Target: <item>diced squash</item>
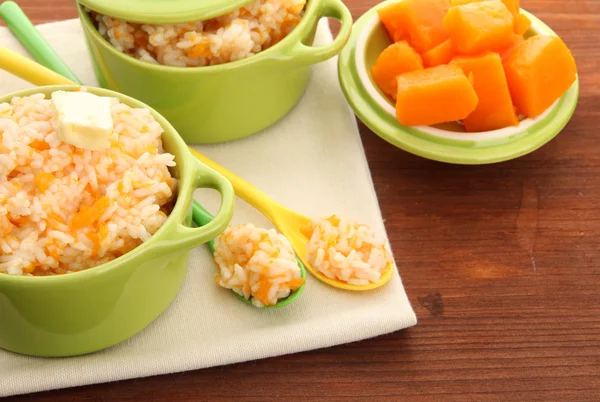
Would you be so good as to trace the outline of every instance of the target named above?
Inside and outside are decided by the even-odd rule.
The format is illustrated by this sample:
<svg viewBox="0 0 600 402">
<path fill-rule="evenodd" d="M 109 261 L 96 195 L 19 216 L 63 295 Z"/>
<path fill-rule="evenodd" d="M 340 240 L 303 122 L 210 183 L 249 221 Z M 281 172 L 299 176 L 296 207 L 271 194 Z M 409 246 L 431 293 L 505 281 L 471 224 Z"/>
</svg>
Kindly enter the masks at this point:
<svg viewBox="0 0 600 402">
<path fill-rule="evenodd" d="M 432 49 L 422 54 L 423 63 L 425 67 L 434 67 L 440 65 L 449 63 L 452 59 L 454 54 L 451 40 L 449 39 Z"/>
<path fill-rule="evenodd" d="M 516 34 L 520 35 L 524 35 L 530 28 L 531 26 L 531 22 L 528 17 L 527 17 L 523 14 L 518 14 L 515 18 L 514 25 L 514 29 Z"/>
<path fill-rule="evenodd" d="M 101 218 L 105 211 L 110 205 L 110 201 L 107 196 L 103 196 L 96 201 L 92 207 L 82 206 L 78 212 L 72 217 L 71 224 L 71 229 L 76 230 L 86 227 L 91 227 Z"/>
<path fill-rule="evenodd" d="M 420 53 L 426 52 L 446 40 L 448 36 L 443 25 L 443 20 L 450 7 L 449 0 L 405 0 L 404 2 L 410 10 L 405 21 L 408 38 L 413 47 Z"/>
<path fill-rule="evenodd" d="M 50 147 L 48 143 L 45 141 L 35 140 L 29 144 L 30 147 L 35 149 L 39 151 L 42 151 L 50 149 Z"/>
<path fill-rule="evenodd" d="M 473 85 L 479 101 L 476 108 L 469 116 L 462 120 L 466 132 L 476 132 L 489 131 L 518 125 L 518 120 L 512 102 L 500 56 L 495 53 L 487 52 L 477 56 L 458 56 L 451 63 L 460 67 L 466 75 L 473 74 Z"/>
<path fill-rule="evenodd" d="M 502 0 L 503 4 L 504 3 L 507 8 L 515 18 L 519 15 L 520 11 L 520 0 Z"/>
<path fill-rule="evenodd" d="M 397 41 L 405 39 L 420 53 L 430 50 L 447 39 L 447 35 L 443 25 L 443 19 L 450 7 L 450 0 L 404 0 L 378 10 L 379 17 L 389 34 L 392 40 Z"/>
<path fill-rule="evenodd" d="M 514 22 L 514 28 L 516 33 L 522 35 L 528 30 L 531 25 L 531 21 L 523 14 L 520 13 L 520 0 L 501 0 L 513 16 Z M 451 6 L 458 6 L 466 4 L 480 2 L 486 0 L 451 0 Z"/>
<path fill-rule="evenodd" d="M 372 77 L 379 88 L 385 93 L 393 98 L 396 96 L 396 76 L 402 73 L 420 69 L 423 69 L 423 63 L 420 55 L 405 41 L 400 41 L 389 46 L 379 55 L 375 64 L 371 70 Z"/>
<path fill-rule="evenodd" d="M 570 51 L 562 40 L 556 37 L 536 35 L 527 39 L 512 50 L 504 63 L 504 67 L 510 92 L 514 104 L 519 112 L 528 117 L 533 118 L 539 116 L 569 89 L 576 79 L 577 67 L 574 59 Z"/>
<path fill-rule="evenodd" d="M 519 15 L 520 9 L 520 0 L 501 0 L 513 15 L 515 18 Z M 450 0 L 452 6 L 458 6 L 471 3 L 480 2 L 486 0 Z"/>
<path fill-rule="evenodd" d="M 505 48 L 499 51 L 498 53 L 503 61 L 505 61 L 508 56 L 514 48 L 520 44 L 525 40 L 522 35 L 515 34 L 514 33 L 512 42 Z"/>
<path fill-rule="evenodd" d="M 305 283 L 305 279 L 301 278 L 294 278 L 287 282 L 287 286 L 291 289 L 293 290 L 297 289 Z"/>
<path fill-rule="evenodd" d="M 405 7 L 401 3 L 391 5 L 378 9 L 377 12 L 380 20 L 384 26 L 391 40 L 397 42 L 406 39 L 407 35 L 404 26 Z"/>
<path fill-rule="evenodd" d="M 459 54 L 474 54 L 489 50 L 495 51 L 504 48 L 510 44 L 514 34 L 513 17 L 507 7 L 500 0 L 491 0 L 467 4 L 450 8 L 443 22 L 446 29 L 452 41 L 454 49 Z"/>
<path fill-rule="evenodd" d="M 441 65 L 436 67 L 404 73 L 397 77 L 398 90 L 397 94 L 396 111 L 397 119 L 400 124 L 408 126 L 429 125 L 439 124 L 464 119 L 474 111 L 478 102 L 478 98 L 470 81 L 460 68 L 455 65 Z"/>
<path fill-rule="evenodd" d="M 34 176 L 34 183 L 36 187 L 40 193 L 44 193 L 51 185 L 55 177 L 53 174 L 45 172 L 41 172 Z"/>
</svg>

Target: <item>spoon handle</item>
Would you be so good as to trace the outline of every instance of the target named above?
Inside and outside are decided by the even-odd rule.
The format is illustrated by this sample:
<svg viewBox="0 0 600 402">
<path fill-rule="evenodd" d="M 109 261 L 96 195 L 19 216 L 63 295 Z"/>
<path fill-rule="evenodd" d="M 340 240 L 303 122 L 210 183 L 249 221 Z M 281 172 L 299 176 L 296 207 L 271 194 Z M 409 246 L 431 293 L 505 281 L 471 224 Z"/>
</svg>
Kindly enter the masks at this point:
<svg viewBox="0 0 600 402">
<path fill-rule="evenodd" d="M 4 70 L 35 85 L 41 86 L 48 85 L 73 85 L 74 82 L 50 70 L 43 67 L 39 64 L 7 48 L 0 46 L 0 69 Z"/>
<path fill-rule="evenodd" d="M 194 200 L 192 204 L 192 218 L 195 223 L 199 226 L 203 226 L 207 224 L 212 221 L 214 217 L 206 210 L 196 201 Z M 208 243 L 209 248 L 214 255 L 215 248 L 214 250 L 214 241 L 210 240 Z"/>
<path fill-rule="evenodd" d="M 271 209 L 277 204 L 265 194 L 252 185 L 230 171 L 205 156 L 191 147 L 189 147 L 190 151 L 203 163 L 227 178 L 231 183 L 237 196 L 244 200 L 257 209 L 271 221 L 274 217 Z"/>
<path fill-rule="evenodd" d="M 17 4 L 12 1 L 5 1 L 0 6 L 0 14 L 10 30 L 30 54 L 43 65 L 63 76 L 78 84 L 82 84 L 75 75 L 64 63 L 42 36 Z"/>
</svg>

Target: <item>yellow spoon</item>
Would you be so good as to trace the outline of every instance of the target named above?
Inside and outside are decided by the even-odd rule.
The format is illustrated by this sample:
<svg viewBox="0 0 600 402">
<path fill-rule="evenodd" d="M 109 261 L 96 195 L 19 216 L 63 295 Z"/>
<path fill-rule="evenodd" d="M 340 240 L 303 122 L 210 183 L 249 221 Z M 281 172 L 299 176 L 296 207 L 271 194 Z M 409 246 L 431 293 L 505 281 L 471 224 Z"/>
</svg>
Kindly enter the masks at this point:
<svg viewBox="0 0 600 402">
<path fill-rule="evenodd" d="M 290 241 L 296 254 L 310 273 L 319 280 L 331 286 L 342 289 L 356 291 L 364 291 L 381 287 L 391 279 L 393 265 L 383 274 L 379 282 L 362 285 L 353 285 L 340 281 L 329 279 L 309 264 L 306 258 L 307 251 L 306 246 L 309 239 L 302 233 L 302 228 L 311 222 L 310 218 L 284 207 L 250 184 L 194 149 L 190 147 L 190 149 L 201 161 L 227 178 L 233 185 L 236 195 L 254 207 L 266 216 L 283 235 Z M 0 47 L 0 68 L 35 85 L 55 85 L 74 84 L 73 82 L 39 64 L 8 49 Z"/>
</svg>

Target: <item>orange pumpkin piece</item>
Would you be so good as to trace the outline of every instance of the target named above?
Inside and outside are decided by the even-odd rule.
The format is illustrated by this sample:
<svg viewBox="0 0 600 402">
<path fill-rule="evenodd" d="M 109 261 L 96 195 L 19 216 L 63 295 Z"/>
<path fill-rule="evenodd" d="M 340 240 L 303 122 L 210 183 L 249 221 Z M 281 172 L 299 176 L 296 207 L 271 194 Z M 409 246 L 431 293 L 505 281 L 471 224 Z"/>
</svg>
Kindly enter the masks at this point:
<svg viewBox="0 0 600 402">
<path fill-rule="evenodd" d="M 420 53 L 425 52 L 431 49 L 446 40 L 448 37 L 443 25 L 443 19 L 450 7 L 450 0 L 404 0 L 378 10 L 379 17 L 386 28 L 392 40 L 397 41 L 405 39 Z"/>
<path fill-rule="evenodd" d="M 510 92 L 514 104 L 519 112 L 528 117 L 533 118 L 538 116 L 546 110 L 569 89 L 576 79 L 577 69 L 575 61 L 570 51 L 560 38 L 548 36 L 536 35 L 527 39 L 512 50 L 504 63 L 504 67 Z"/>
<path fill-rule="evenodd" d="M 421 56 L 425 67 L 434 67 L 440 65 L 449 63 L 452 59 L 454 54 L 451 40 L 449 39 L 432 49 L 422 54 Z"/>
<path fill-rule="evenodd" d="M 460 67 L 466 75 L 473 74 L 473 85 L 479 101 L 474 111 L 462 121 L 467 132 L 475 132 L 489 131 L 518 125 L 518 120 L 512 102 L 500 55 L 487 51 L 484 55 L 472 56 L 458 56 L 451 63 Z"/>
<path fill-rule="evenodd" d="M 474 111 L 478 102 L 478 98 L 470 81 L 460 68 L 455 65 L 441 65 L 436 67 L 404 73 L 397 77 L 398 93 L 397 91 L 396 113 L 397 119 L 400 124 L 407 126 L 432 125 L 464 119 Z"/>
<path fill-rule="evenodd" d="M 507 60 L 506 59 L 510 54 L 512 50 L 513 49 L 520 44 L 525 40 L 522 35 L 515 34 L 514 33 L 512 42 L 504 49 L 498 52 L 502 60 L 503 61 Z"/>
<path fill-rule="evenodd" d="M 290 288 L 290 289 L 294 290 L 298 288 L 304 284 L 305 283 L 305 279 L 301 278 L 295 278 L 293 279 L 292 279 L 286 283 Z"/>
<path fill-rule="evenodd" d="M 502 1 L 515 18 L 519 15 L 520 9 L 520 0 L 502 0 Z M 471 3 L 480 2 L 486 0 L 450 0 L 452 6 L 458 6 Z"/>
<path fill-rule="evenodd" d="M 443 21 L 445 27 L 451 38 L 455 51 L 462 54 L 474 54 L 489 50 L 503 49 L 510 44 L 514 34 L 513 17 L 507 7 L 500 0 L 489 0 L 451 7 Z"/>
<path fill-rule="evenodd" d="M 520 13 L 520 0 L 501 0 L 511 13 L 514 19 L 514 27 L 515 33 L 523 35 L 527 32 L 531 25 L 531 21 L 525 15 Z M 471 3 L 480 2 L 486 0 L 451 0 L 451 6 L 457 6 Z"/>
<path fill-rule="evenodd" d="M 380 20 L 384 26 L 391 40 L 397 42 L 406 39 L 406 31 L 403 24 L 405 9 L 401 1 L 400 3 L 394 4 L 378 9 L 377 12 Z"/>
<path fill-rule="evenodd" d="M 29 144 L 30 147 L 35 149 L 39 151 L 42 151 L 50 149 L 50 147 L 48 143 L 44 141 L 35 140 Z"/>
<path fill-rule="evenodd" d="M 516 34 L 520 35 L 524 35 L 530 28 L 532 23 L 531 22 L 528 17 L 523 14 L 518 14 L 515 18 L 514 25 L 514 29 Z"/>
<path fill-rule="evenodd" d="M 51 186 L 52 182 L 55 178 L 53 174 L 45 172 L 41 172 L 34 176 L 34 184 L 40 193 L 44 193 Z"/>
<path fill-rule="evenodd" d="M 377 60 L 371 71 L 372 76 L 375 82 L 383 92 L 395 99 L 396 93 L 396 76 L 403 73 L 419 69 L 423 69 L 423 63 L 420 55 L 405 41 L 400 41 L 389 46 L 379 55 Z"/>
<path fill-rule="evenodd" d="M 71 224 L 71 229 L 76 230 L 86 227 L 91 227 L 101 218 L 105 211 L 110 205 L 110 201 L 108 197 L 104 196 L 96 201 L 92 207 L 82 206 L 78 212 L 72 217 Z"/>
<path fill-rule="evenodd" d="M 519 15 L 520 11 L 520 0 L 502 0 L 502 1 L 513 16 L 515 18 Z"/>
</svg>

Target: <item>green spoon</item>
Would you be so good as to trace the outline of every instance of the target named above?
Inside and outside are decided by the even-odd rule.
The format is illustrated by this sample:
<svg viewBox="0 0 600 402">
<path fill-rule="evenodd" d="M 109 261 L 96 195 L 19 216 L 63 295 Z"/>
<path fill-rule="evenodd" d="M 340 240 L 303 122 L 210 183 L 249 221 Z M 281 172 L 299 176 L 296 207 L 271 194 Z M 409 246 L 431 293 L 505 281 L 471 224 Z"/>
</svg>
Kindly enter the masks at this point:
<svg viewBox="0 0 600 402">
<path fill-rule="evenodd" d="M 81 84 L 75 75 L 62 61 L 50 46 L 16 3 L 12 1 L 5 1 L 0 6 L 0 15 L 10 30 L 24 47 L 33 57 L 37 61 L 41 64 L 59 74 L 60 74 L 76 83 Z"/>
<path fill-rule="evenodd" d="M 207 225 L 214 217 L 198 203 L 194 201 L 192 209 L 192 214 L 194 222 L 199 226 Z M 297 299 L 303 291 L 306 283 L 304 283 L 287 297 L 281 300 L 273 306 L 266 306 L 262 308 L 277 308 L 285 306 L 291 303 Z M 306 280 L 306 271 L 301 261 L 296 257 L 299 266 L 301 271 L 301 277 Z M 237 293 L 233 292 L 240 299 L 248 304 L 253 305 L 250 301 Z M 214 255 L 214 241 L 210 240 L 207 244 Z"/>
<path fill-rule="evenodd" d="M 80 85 L 83 84 L 54 51 L 49 44 L 42 36 L 18 5 L 10 0 L 0 4 L 0 14 L 11 31 L 23 46 L 33 57 L 37 62 L 44 66 Z M 193 220 L 199 226 L 207 225 L 214 217 L 201 206 L 195 199 L 193 202 Z M 285 306 L 291 303 L 297 299 L 303 291 L 305 284 L 293 292 L 287 298 L 280 300 L 275 306 L 267 306 L 263 308 L 276 308 Z M 306 280 L 306 271 L 300 260 L 296 258 L 301 271 L 301 277 Z M 242 300 L 248 304 L 252 305 L 252 303 L 237 293 L 233 292 Z M 214 254 L 214 242 L 211 241 L 207 244 Z"/>
</svg>

